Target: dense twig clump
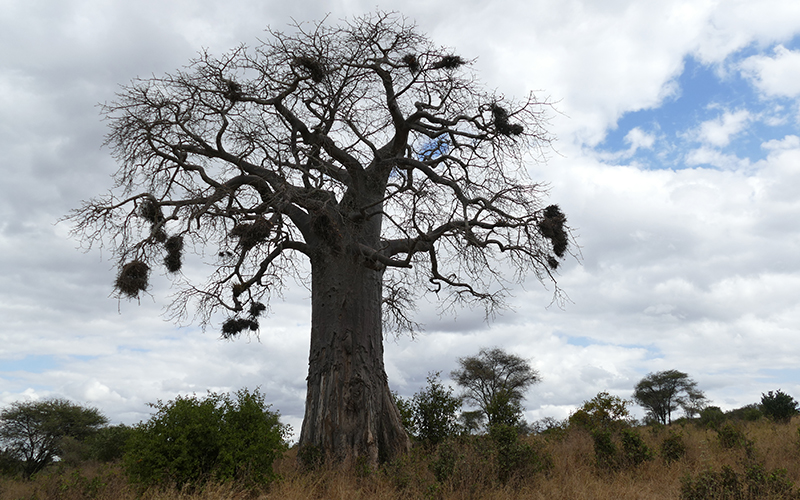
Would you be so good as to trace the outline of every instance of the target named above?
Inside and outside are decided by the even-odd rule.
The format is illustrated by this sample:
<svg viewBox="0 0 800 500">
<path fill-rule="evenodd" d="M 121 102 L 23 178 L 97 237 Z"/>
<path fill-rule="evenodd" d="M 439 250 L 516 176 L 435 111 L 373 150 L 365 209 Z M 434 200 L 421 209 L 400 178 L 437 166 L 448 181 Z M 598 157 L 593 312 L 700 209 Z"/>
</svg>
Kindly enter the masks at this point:
<svg viewBox="0 0 800 500">
<path fill-rule="evenodd" d="M 117 276 L 115 283 L 115 288 L 122 294 L 130 298 L 138 298 L 139 292 L 147 290 L 150 267 L 147 264 L 139 260 L 134 260 L 124 265 Z"/>
<path fill-rule="evenodd" d="M 550 240 L 553 246 L 553 251 L 557 257 L 563 257 L 566 251 L 568 244 L 568 235 L 565 229 L 566 217 L 557 205 L 551 205 L 544 209 L 543 219 L 539 221 L 538 226 L 542 235 Z M 555 259 L 551 259 L 548 264 L 553 268 L 557 267 L 557 262 Z M 555 267 L 552 263 L 556 262 Z"/>
<path fill-rule="evenodd" d="M 266 307 L 263 303 L 257 302 L 253 302 L 250 307 L 248 317 L 243 318 L 239 317 L 228 318 L 222 325 L 222 337 L 226 339 L 233 338 L 245 330 L 256 331 L 259 327 L 259 323 L 257 319 L 266 309 Z"/>
<path fill-rule="evenodd" d="M 141 204 L 139 211 L 140 216 L 155 226 L 161 223 L 165 220 L 163 213 L 159 204 L 153 197 L 148 195 Z"/>
<path fill-rule="evenodd" d="M 164 245 L 167 252 L 167 255 L 164 260 L 164 264 L 169 272 L 174 273 L 180 270 L 182 266 L 182 260 L 183 240 L 182 236 L 174 235 L 167 239 Z"/>
<path fill-rule="evenodd" d="M 431 66 L 432 69 L 456 69 L 463 65 L 467 62 L 459 56 L 455 55 L 445 55 L 438 61 Z"/>
<path fill-rule="evenodd" d="M 223 94 L 226 98 L 233 102 L 241 100 L 242 96 L 242 88 L 240 84 L 230 79 L 226 79 L 224 82 L 226 87 Z"/>
<path fill-rule="evenodd" d="M 508 118 L 508 111 L 502 107 L 494 103 L 491 107 L 492 114 L 494 119 L 495 128 L 499 134 L 507 136 L 515 135 L 519 135 L 523 133 L 524 129 L 522 125 L 517 123 L 515 124 L 509 123 Z"/>
<path fill-rule="evenodd" d="M 240 245 L 245 249 L 249 249 L 262 242 L 268 238 L 270 234 L 272 225 L 269 221 L 263 218 L 258 218 L 251 224 L 244 223 L 236 225 L 230 232 L 230 236 L 239 238 Z"/>
<path fill-rule="evenodd" d="M 293 59 L 293 64 L 302 68 L 308 72 L 312 80 L 316 83 L 320 83 L 323 79 L 325 75 L 325 70 L 322 64 L 317 60 L 308 56 L 298 56 Z"/>
<path fill-rule="evenodd" d="M 409 69 L 413 73 L 418 73 L 420 70 L 420 65 L 416 55 L 412 54 L 407 54 L 402 57 L 402 61 Z"/>
</svg>

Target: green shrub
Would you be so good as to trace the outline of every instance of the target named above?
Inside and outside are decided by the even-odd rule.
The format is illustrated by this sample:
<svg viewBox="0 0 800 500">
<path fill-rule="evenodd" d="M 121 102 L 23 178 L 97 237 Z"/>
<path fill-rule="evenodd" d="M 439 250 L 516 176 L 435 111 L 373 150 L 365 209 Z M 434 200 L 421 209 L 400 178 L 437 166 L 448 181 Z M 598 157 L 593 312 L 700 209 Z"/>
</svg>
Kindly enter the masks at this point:
<svg viewBox="0 0 800 500">
<path fill-rule="evenodd" d="M 633 420 L 628 409 L 630 402 L 619 397 L 610 395 L 608 392 L 600 392 L 593 399 L 584 402 L 582 406 L 574 413 L 569 418 L 569 425 L 583 428 L 591 432 L 598 430 L 607 430 L 616 431 L 630 426 Z"/>
<path fill-rule="evenodd" d="M 717 406 L 709 406 L 700 411 L 699 421 L 698 422 L 700 426 L 713 429 L 717 429 L 726 419 L 725 413 Z"/>
<path fill-rule="evenodd" d="M 717 430 L 718 441 L 722 447 L 728 449 L 745 448 L 753 444 L 747 439 L 747 438 L 742 430 L 736 425 L 731 422 L 727 422 Z"/>
<path fill-rule="evenodd" d="M 491 427 L 489 436 L 496 448 L 496 459 L 498 478 L 501 482 L 506 483 L 517 477 L 525 477 L 550 470 L 554 466 L 552 458 L 539 441 L 531 443 L 523 442 L 519 439 L 518 427 L 511 425 L 496 424 Z"/>
<path fill-rule="evenodd" d="M 440 372 L 428 374 L 426 387 L 414 395 L 409 405 L 404 405 L 407 416 L 409 411 L 411 412 L 411 431 L 414 436 L 425 444 L 433 446 L 459 434 L 461 430 L 458 420 L 458 412 L 462 405 L 461 399 L 453 395 L 453 390 L 443 385 L 439 379 Z"/>
<path fill-rule="evenodd" d="M 750 422 L 759 420 L 764 416 L 758 404 L 749 404 L 742 407 L 729 411 L 725 413 L 726 418 L 733 420 L 737 420 Z"/>
<path fill-rule="evenodd" d="M 681 483 L 681 500 L 713 500 L 717 499 L 754 500 L 781 499 L 793 499 L 798 498 L 798 493 L 794 488 L 793 483 L 787 479 L 785 470 L 781 469 L 767 471 L 763 464 L 750 462 L 743 472 L 738 472 L 729 466 L 723 466 L 719 471 L 709 470 L 699 473 L 695 479 L 691 475 L 683 476 Z"/>
<path fill-rule="evenodd" d="M 623 429 L 620 434 L 622 445 L 621 449 L 622 453 L 621 462 L 625 467 L 637 467 L 646 461 L 653 459 L 654 455 L 642 438 L 638 432 L 632 429 Z"/>
<path fill-rule="evenodd" d="M 196 396 L 178 397 L 172 402 L 152 404 L 156 411 L 150 420 L 135 427 L 129 439 L 124 460 L 125 469 L 133 481 L 145 485 L 161 483 L 179 486 L 200 484 L 210 479 L 221 481 L 235 479 L 255 483 L 267 483 L 273 479 L 272 463 L 286 448 L 284 440 L 288 428 L 280 423 L 278 414 L 269 410 L 260 392 L 243 390 L 236 393 L 234 397 L 212 393 L 201 399 Z"/>
<path fill-rule="evenodd" d="M 675 432 L 670 432 L 668 436 L 661 442 L 660 449 L 660 454 L 665 463 L 668 464 L 681 460 L 684 456 L 686 452 L 686 447 L 681 433 Z"/>
<path fill-rule="evenodd" d="M 613 470 L 618 467 L 618 449 L 612 437 L 612 432 L 608 430 L 595 430 L 592 435 L 594 446 L 596 464 L 600 469 Z"/>
<path fill-rule="evenodd" d="M 784 423 L 788 423 L 792 417 L 798 414 L 798 403 L 789 395 L 778 389 L 776 392 L 770 391 L 766 394 L 762 393 L 761 406 L 761 410 L 765 416 L 776 422 Z"/>
<path fill-rule="evenodd" d="M 123 424 L 106 427 L 99 429 L 97 433 L 87 440 L 89 454 L 92 459 L 102 462 L 110 462 L 121 459 L 124 454 L 126 445 L 128 440 L 133 433 L 133 429 Z"/>
</svg>

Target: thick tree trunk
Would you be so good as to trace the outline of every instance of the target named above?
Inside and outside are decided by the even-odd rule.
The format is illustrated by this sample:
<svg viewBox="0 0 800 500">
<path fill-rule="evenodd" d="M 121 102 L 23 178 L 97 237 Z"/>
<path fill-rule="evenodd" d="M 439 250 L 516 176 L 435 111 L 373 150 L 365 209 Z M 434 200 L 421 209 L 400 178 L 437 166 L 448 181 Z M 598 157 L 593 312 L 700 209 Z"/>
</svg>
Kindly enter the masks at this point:
<svg viewBox="0 0 800 500">
<path fill-rule="evenodd" d="M 299 446 L 312 445 L 322 450 L 326 458 L 345 460 L 364 458 L 373 465 L 388 460 L 410 449 L 410 441 L 402 425 L 399 412 L 391 396 L 384 367 L 383 335 L 381 318 L 382 272 L 365 267 L 359 258 L 349 253 L 327 252 L 312 259 L 312 318 L 307 399 Z"/>
</svg>

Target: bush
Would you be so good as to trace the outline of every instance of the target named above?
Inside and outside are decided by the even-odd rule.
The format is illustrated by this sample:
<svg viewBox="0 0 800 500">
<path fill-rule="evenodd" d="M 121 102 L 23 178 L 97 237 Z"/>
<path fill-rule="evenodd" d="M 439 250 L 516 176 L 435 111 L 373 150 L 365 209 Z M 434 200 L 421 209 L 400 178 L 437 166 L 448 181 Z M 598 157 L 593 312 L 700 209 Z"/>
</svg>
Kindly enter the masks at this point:
<svg viewBox="0 0 800 500">
<path fill-rule="evenodd" d="M 663 440 L 660 446 L 660 454 L 665 463 L 668 464 L 678 461 L 683 458 L 686 452 L 686 446 L 684 442 L 683 437 L 679 432 L 670 432 L 668 436 Z"/>
<path fill-rule="evenodd" d="M 451 437 L 458 435 L 461 429 L 458 422 L 458 412 L 462 406 L 461 399 L 453 395 L 453 390 L 443 385 L 439 379 L 440 372 L 428 374 L 427 381 L 427 387 L 414 395 L 410 405 L 412 428 L 412 434 L 427 445 L 435 445 Z M 405 412 L 409 413 L 407 405 Z"/>
<path fill-rule="evenodd" d="M 742 430 L 736 425 L 730 422 L 728 422 L 717 430 L 718 439 L 721 446 L 726 449 L 734 449 L 743 448 L 750 454 L 754 448 L 754 443 L 748 439 Z"/>
<path fill-rule="evenodd" d="M 781 469 L 767 471 L 763 465 L 758 463 L 749 463 L 743 472 L 738 472 L 729 466 L 723 466 L 719 471 L 709 470 L 702 472 L 695 478 L 689 475 L 683 477 L 681 483 L 681 500 L 743 499 L 782 499 L 799 498 L 792 482 L 787 479 L 785 470 Z"/>
<path fill-rule="evenodd" d="M 157 410 L 150 420 L 135 427 L 129 439 L 123 465 L 132 480 L 143 485 L 162 484 L 174 484 L 178 487 L 201 484 L 210 479 L 221 481 L 233 479 L 256 483 L 267 483 L 273 479 L 272 463 L 286 448 L 284 439 L 288 428 L 280 423 L 278 414 L 269 410 L 260 392 L 243 390 L 236 393 L 234 397 L 209 393 L 203 400 L 196 396 L 178 397 L 173 401 L 150 405 Z"/>
<path fill-rule="evenodd" d="M 798 403 L 789 395 L 778 389 L 776 392 L 770 391 L 766 394 L 762 393 L 761 406 L 761 410 L 765 416 L 776 422 L 784 423 L 788 423 L 794 415 L 798 414 Z"/>
<path fill-rule="evenodd" d="M 700 411 L 699 422 L 698 422 L 700 426 L 713 429 L 717 429 L 726 419 L 725 413 L 717 406 L 709 406 Z"/>
<path fill-rule="evenodd" d="M 551 456 L 540 446 L 520 441 L 517 427 L 512 425 L 495 424 L 491 427 L 489 437 L 494 442 L 497 452 L 497 462 L 498 478 L 501 482 L 505 483 L 517 477 L 524 477 L 547 471 L 553 468 L 554 464 Z"/>
<path fill-rule="evenodd" d="M 730 411 L 725 414 L 728 419 L 751 422 L 759 420 L 764 416 L 758 404 L 750 404 Z"/>
<path fill-rule="evenodd" d="M 569 417 L 569 425 L 586 429 L 590 432 L 601 430 L 617 431 L 630 426 L 632 422 L 632 418 L 628 409 L 630 402 L 619 397 L 610 395 L 608 392 L 600 392 L 591 400 L 585 401 L 581 407 Z"/>
</svg>

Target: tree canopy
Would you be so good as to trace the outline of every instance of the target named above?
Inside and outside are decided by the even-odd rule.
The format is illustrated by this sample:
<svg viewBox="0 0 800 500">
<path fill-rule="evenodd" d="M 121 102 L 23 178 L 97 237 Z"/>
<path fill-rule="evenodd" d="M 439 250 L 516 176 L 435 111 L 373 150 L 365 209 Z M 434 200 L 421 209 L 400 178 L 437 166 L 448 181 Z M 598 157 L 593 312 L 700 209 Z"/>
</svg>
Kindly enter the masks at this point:
<svg viewBox="0 0 800 500">
<path fill-rule="evenodd" d="M 15 402 L 0 412 L 0 441 L 8 455 L 22 462 L 22 472 L 25 477 L 29 477 L 50 464 L 61 452 L 62 443 L 65 438 L 71 438 L 81 441 L 89 437 L 109 421 L 97 409 L 84 407 L 63 399 L 54 398 L 38 401 Z"/>
<path fill-rule="evenodd" d="M 685 373 L 674 369 L 660 372 L 651 373 L 638 382 L 634 389 L 633 398 L 636 402 L 648 411 L 648 415 L 658 422 L 665 424 L 671 423 L 671 413 L 681 407 L 689 415 L 699 412 L 706 398 L 703 393 L 697 387 L 697 382 L 692 379 Z"/>
<path fill-rule="evenodd" d="M 379 12 L 332 26 L 324 22 L 296 25 L 291 33 L 269 30 L 262 46 L 240 47 L 219 58 L 204 52 L 185 69 L 168 75 L 134 81 L 103 107 L 110 127 L 107 143 L 119 165 L 112 192 L 87 202 L 72 214 L 76 232 L 87 245 L 109 245 L 120 266 L 114 286 L 119 296 L 135 298 L 149 289 L 153 268 L 163 267 L 177 291 L 168 311 L 177 320 L 192 314 L 204 326 L 223 312 L 222 335 L 227 338 L 259 329 L 259 319 L 292 276 L 311 285 L 311 347 L 305 424 L 299 441 L 344 455 L 368 453 L 375 462 L 409 446 L 386 381 L 383 360 L 383 329 L 415 330 L 413 300 L 419 292 L 435 292 L 444 307 L 465 302 L 481 302 L 489 313 L 503 305 L 510 286 L 531 276 L 555 285 L 555 270 L 568 251 L 569 235 L 565 216 L 557 205 L 543 203 L 546 188 L 528 179 L 524 161 L 536 158 L 551 140 L 545 128 L 548 104 L 531 95 L 520 101 L 484 89 L 469 70 L 470 61 L 430 41 L 401 15 Z M 200 253 L 209 267 L 205 283 L 181 272 L 188 252 Z"/>
<path fill-rule="evenodd" d="M 499 348 L 482 348 L 477 355 L 459 358 L 460 369 L 454 370 L 451 375 L 456 383 L 465 389 L 461 397 L 477 406 L 487 418 L 488 427 L 501 423 L 509 425 L 515 425 L 521 414 L 521 404 L 526 390 L 540 379 L 538 374 L 524 358 L 508 353 Z"/>
</svg>

